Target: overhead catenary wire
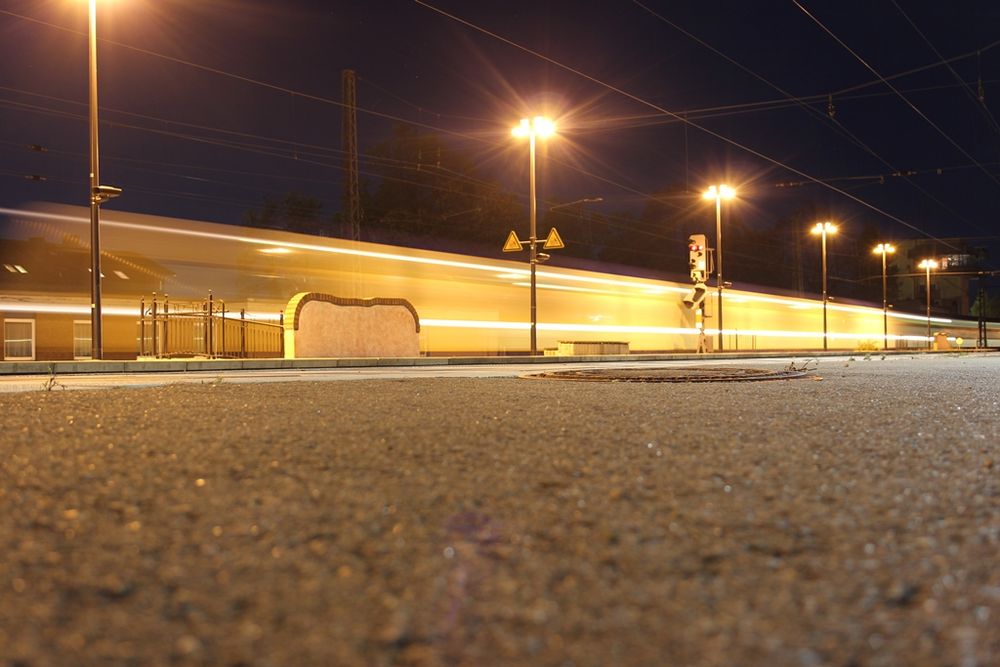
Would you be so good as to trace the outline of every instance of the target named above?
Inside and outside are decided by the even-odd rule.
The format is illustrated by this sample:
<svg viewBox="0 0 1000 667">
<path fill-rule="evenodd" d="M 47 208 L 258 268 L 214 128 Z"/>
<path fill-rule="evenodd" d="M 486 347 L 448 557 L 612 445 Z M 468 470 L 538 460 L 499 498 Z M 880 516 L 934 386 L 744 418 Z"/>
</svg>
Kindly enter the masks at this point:
<svg viewBox="0 0 1000 667">
<path fill-rule="evenodd" d="M 933 128 L 949 143 L 971 161 L 979 166 L 981 171 L 998 186 L 1000 186 L 1000 178 L 987 170 L 963 147 L 959 144 L 916 106 L 900 91 L 857 53 L 852 49 L 815 16 L 811 13 L 797 0 L 792 0 L 793 3 L 835 41 L 846 50 L 867 69 L 875 75 L 901 99 L 922 119 Z"/>
<path fill-rule="evenodd" d="M 417 4 L 437 13 L 442 16 L 534 56 L 556 67 L 587 80 L 608 90 L 681 121 L 698 130 L 774 165 L 808 179 L 922 235 L 933 238 L 930 234 L 909 222 L 864 200 L 796 168 L 695 122 L 637 95 L 516 42 L 437 7 L 423 0 L 412 0 Z"/>
<path fill-rule="evenodd" d="M 832 108 L 833 94 L 828 94 L 828 111 L 824 113 L 815 109 L 783 88 L 734 59 L 712 45 L 648 7 L 639 0 L 633 0 L 634 4 L 640 7 L 652 16 L 665 23 L 731 64 L 785 96 L 787 100 L 806 111 L 823 126 L 834 130 L 865 152 L 882 163 L 897 175 L 901 170 L 884 158 L 869 145 L 835 118 Z M 976 224 L 966 218 L 918 184 L 908 179 L 903 179 L 911 186 L 960 220 L 974 228 L 981 229 Z M 687 119 L 687 115 L 682 113 L 682 118 Z M 821 179 L 828 183 L 832 179 Z M 932 234 L 924 233 L 933 238 Z"/>
<path fill-rule="evenodd" d="M 867 93 L 847 94 L 827 93 L 804 96 L 757 101 L 682 110 L 676 112 L 679 116 L 700 120 L 715 118 L 724 118 L 753 113 L 780 110 L 805 104 L 820 103 L 826 104 L 832 96 L 839 102 L 868 99 L 895 95 L 890 90 Z M 577 122 L 573 128 L 577 131 L 617 129 L 615 130 L 681 124 L 685 121 L 665 117 L 660 113 L 635 114 L 592 121 Z M 923 93 L 958 88 L 968 83 L 953 83 L 902 89 L 907 93 Z M 1000 79 L 990 79 L 983 83 L 999 83 Z"/>
<path fill-rule="evenodd" d="M 343 103 L 337 100 L 298 91 L 285 87 L 171 56 L 116 41 L 99 38 L 99 42 L 126 49 L 217 75 L 259 86 L 285 94 L 294 94 L 302 98 L 321 103 L 342 107 Z M 381 118 L 443 133 L 452 136 L 497 146 L 483 136 L 436 126 L 426 123 L 358 106 L 358 112 Z M 558 164 L 574 171 L 634 194 L 646 197 L 653 196 L 644 192 L 582 169 L 578 166 L 552 159 L 553 164 Z M 72 34 L 84 36 L 78 31 L 7 10 L 0 10 L 0 14 L 9 15 Z"/>
<path fill-rule="evenodd" d="M 343 165 L 338 162 L 324 162 L 321 157 L 310 157 L 306 154 L 279 150 L 268 146 L 256 146 L 234 142 L 228 142 L 174 132 L 149 128 L 132 128 L 172 137 L 221 147 L 291 160 L 343 171 Z M 434 190 L 451 194 L 451 190 L 431 184 L 382 173 L 377 174 L 370 171 L 362 170 L 363 175 Z M 602 220 L 608 227 L 626 229 L 630 232 L 658 239 L 670 239 L 668 235 L 637 228 L 633 225 L 615 224 L 626 219 L 613 216 L 602 216 Z M 413 163 L 404 163 L 405 166 L 393 165 L 394 167 L 418 173 L 417 165 Z M 479 195 L 468 193 L 462 195 L 487 202 L 493 199 L 488 195 Z M 116 160 L 115 156 L 106 153 L 104 157 L 108 160 Z M 59 179 L 65 182 L 77 182 L 77 179 Z M 20 144 L 5 142 L 20 148 Z M 62 115 L 73 117 L 72 113 Z M 192 165 L 180 165 L 188 168 Z M 638 222 L 629 219 L 629 223 Z M 76 154 L 82 158 L 84 154 Z M 71 153 L 62 151 L 65 155 Z M 192 196 L 185 196 L 187 200 Z M 106 120 L 101 122 L 112 123 Z"/>
<path fill-rule="evenodd" d="M 159 58 L 219 75 L 232 78 L 278 91 L 324 103 L 342 106 L 341 102 L 327 98 L 313 95 L 237 74 L 159 53 L 124 43 L 102 39 L 100 41 L 116 46 L 136 51 L 150 56 Z M 472 136 L 467 133 L 452 130 L 423 123 L 409 119 L 364 108 L 358 108 L 359 112 L 368 113 L 380 117 L 454 135 L 467 139 L 471 138 L 481 140 L 481 138 Z M 0 9 L 0 13 L 63 31 L 83 36 L 81 32 L 19 13 Z M 933 63 L 888 77 L 879 76 L 878 81 L 859 84 L 853 87 L 845 88 L 843 92 L 860 89 L 873 85 L 879 81 L 885 81 L 889 78 L 896 78 L 934 67 L 938 66 L 942 63 Z M 1000 40 L 996 41 L 970 54 L 965 54 L 942 62 L 947 63 L 989 50 L 1000 44 Z M 671 116 L 673 122 L 688 122 L 687 120 L 663 109 L 657 109 L 662 113 L 666 112 Z M 685 31 L 688 35 L 697 40 L 723 57 L 731 60 L 726 56 L 698 38 Z M 444 13 L 429 4 L 416 0 L 416 2 L 440 13 Z M 650 11 L 637 0 L 633 0 L 636 4 Z M 634 190 L 633 194 L 646 194 Z M 757 76 L 749 70 L 744 68 L 747 72 Z M 788 98 L 794 103 L 796 98 Z M 511 44 L 519 48 L 524 48 L 519 45 Z M 788 167 L 779 163 L 778 166 Z M 612 182 L 613 185 L 620 185 Z M 676 26 L 679 30 L 684 30 Z M 733 62 L 741 67 L 738 63 Z"/>
<path fill-rule="evenodd" d="M 1000 136 L 1000 125 L 982 99 L 982 81 L 980 76 L 979 83 L 979 91 L 975 93 L 949 63 L 944 64 L 947 69 L 958 82 L 971 99 L 987 121 L 994 133 Z M 904 10 L 896 0 L 892 0 L 893 5 L 913 29 L 934 53 L 937 57 L 943 58 L 939 51 Z M 977 60 L 982 52 L 977 50 Z"/>
<path fill-rule="evenodd" d="M 341 102 L 276 85 L 171 56 L 161 54 L 145 49 L 114 41 L 101 39 L 102 42 L 121 47 L 215 74 L 257 85 L 283 93 L 298 95 L 306 99 L 341 106 Z M 358 111 L 379 117 L 433 130 L 468 139 L 483 141 L 483 139 L 469 134 L 435 126 L 397 116 L 359 107 Z M 657 197 L 598 175 L 574 165 L 553 159 L 553 162 L 574 170 L 584 175 L 640 196 L 655 198 Z M 0 10 L 0 13 L 6 14 L 53 28 L 79 35 L 84 34 L 71 29 L 34 18 L 6 10 Z M 914 228 L 918 232 L 922 231 Z"/>
<path fill-rule="evenodd" d="M 128 45 L 115 42 L 110 42 L 115 45 L 133 49 L 153 56 L 160 57 L 217 74 L 228 76 L 251 83 L 264 86 L 272 89 L 291 93 L 306 98 L 310 98 L 325 103 L 340 105 L 337 101 L 293 91 L 287 88 L 281 86 L 277 86 L 238 75 L 233 74 L 187 61 L 157 54 L 153 52 Z M 387 118 L 437 131 L 439 131 L 468 139 L 473 139 L 482 140 L 482 138 L 473 136 L 466 133 L 453 131 L 446 128 L 441 128 L 431 125 L 412 121 L 412 120 L 399 117 L 370 110 L 361 110 L 359 111 L 370 112 L 382 117 Z M 640 196 L 647 197 L 654 199 L 659 199 L 658 195 L 653 195 L 634 189 L 624 188 L 628 191 Z M 616 183 L 610 179 L 604 178 L 596 174 L 589 173 L 588 175 L 602 180 L 617 187 L 623 187 L 621 183 Z M 879 211 L 882 214 L 903 224 L 908 224 L 889 214 Z M 238 148 L 231 145 L 227 142 L 216 142 L 216 145 L 225 146 L 231 148 Z M 58 26 L 35 20 L 37 22 L 52 26 L 64 30 L 69 30 Z M 0 10 L 2 13 L 20 16 L 4 10 Z M 925 233 L 911 225 L 908 225 L 917 232 Z M 775 164 L 787 168 L 787 165 L 772 161 Z M 859 202 L 877 211 L 879 210 L 863 202 Z M 816 179 L 811 179 L 815 182 L 820 182 Z M 213 143 L 210 140 L 205 143 Z M 669 113 L 662 109 L 662 112 Z M 427 3 L 418 3 L 422 5 Z M 695 127 L 699 127 L 698 126 L 691 124 Z M 700 127 L 697 129 L 705 129 Z M 283 140 L 275 140 L 285 142 Z M 280 157 L 288 157 L 284 155 Z M 79 34 L 74 31 L 69 31 Z M 760 156 L 766 158 L 766 156 Z"/>
</svg>

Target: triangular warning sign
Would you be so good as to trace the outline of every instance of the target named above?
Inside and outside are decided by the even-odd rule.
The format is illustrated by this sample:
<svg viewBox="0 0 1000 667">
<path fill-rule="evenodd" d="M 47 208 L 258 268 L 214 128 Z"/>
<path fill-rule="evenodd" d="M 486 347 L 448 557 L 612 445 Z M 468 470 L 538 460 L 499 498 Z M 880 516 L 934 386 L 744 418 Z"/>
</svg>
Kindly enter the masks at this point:
<svg viewBox="0 0 1000 667">
<path fill-rule="evenodd" d="M 543 249 L 560 249 L 565 247 L 565 246 L 557 230 L 553 227 L 550 231 L 543 246 Z"/>
<path fill-rule="evenodd" d="M 509 234 L 503 247 L 503 252 L 518 252 L 522 250 L 522 244 L 513 230 Z"/>
</svg>

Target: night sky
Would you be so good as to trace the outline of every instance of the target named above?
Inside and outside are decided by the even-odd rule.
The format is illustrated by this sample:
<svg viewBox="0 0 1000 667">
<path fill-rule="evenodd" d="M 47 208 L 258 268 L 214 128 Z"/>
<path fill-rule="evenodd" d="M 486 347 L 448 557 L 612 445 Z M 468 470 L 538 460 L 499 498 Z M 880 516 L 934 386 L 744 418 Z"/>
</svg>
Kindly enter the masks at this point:
<svg viewBox="0 0 1000 667">
<path fill-rule="evenodd" d="M 697 195 L 709 183 L 727 182 L 741 193 L 731 212 L 745 225 L 769 226 L 809 206 L 842 223 L 847 236 L 874 223 L 888 239 L 959 236 L 994 248 L 990 265 L 999 266 L 997 213 L 1000 205 L 1000 7 L 996 1 L 788 0 L 693 2 L 602 0 L 591 2 L 408 0 L 99 0 L 102 181 L 126 190 L 109 208 L 236 224 L 266 198 L 296 190 L 322 200 L 331 214 L 340 208 L 343 178 L 340 136 L 341 69 L 355 69 L 358 77 L 358 127 L 362 153 L 388 136 L 395 121 L 416 124 L 472 156 L 479 172 L 526 200 L 527 150 L 509 135 L 520 117 L 544 113 L 558 119 L 560 133 L 539 156 L 539 194 L 547 205 L 601 196 L 594 209 L 607 216 L 638 215 L 652 200 L 664 201 L 673 224 L 709 231 L 714 218 Z M 32 201 L 87 203 L 86 1 L 82 0 L 5 0 L 0 9 L 0 206 L 13 207 Z"/>
</svg>

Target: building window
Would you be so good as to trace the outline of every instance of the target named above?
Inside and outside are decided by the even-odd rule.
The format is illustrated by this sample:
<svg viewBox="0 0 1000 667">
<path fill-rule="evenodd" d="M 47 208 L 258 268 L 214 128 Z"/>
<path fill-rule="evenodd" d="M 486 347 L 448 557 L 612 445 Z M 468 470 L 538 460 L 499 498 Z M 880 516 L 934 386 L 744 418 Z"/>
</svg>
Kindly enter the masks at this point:
<svg viewBox="0 0 1000 667">
<path fill-rule="evenodd" d="M 33 360 L 35 355 L 34 327 L 35 323 L 33 319 L 5 319 L 4 324 L 4 360 Z"/>
<path fill-rule="evenodd" d="M 92 358 L 92 330 L 90 320 L 74 320 L 73 325 L 73 349 L 74 359 L 88 359 Z"/>
<path fill-rule="evenodd" d="M 944 269 L 964 267 L 972 264 L 972 259 L 971 255 L 965 254 L 961 254 L 957 255 L 949 255 L 941 258 L 941 268 Z"/>
</svg>

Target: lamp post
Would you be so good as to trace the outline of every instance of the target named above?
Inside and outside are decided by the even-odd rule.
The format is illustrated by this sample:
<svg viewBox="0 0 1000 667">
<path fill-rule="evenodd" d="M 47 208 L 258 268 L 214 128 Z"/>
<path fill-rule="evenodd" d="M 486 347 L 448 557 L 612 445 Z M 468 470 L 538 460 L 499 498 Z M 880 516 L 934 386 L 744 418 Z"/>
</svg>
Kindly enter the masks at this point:
<svg viewBox="0 0 1000 667">
<path fill-rule="evenodd" d="M 930 281 L 931 269 L 938 269 L 939 263 L 933 259 L 924 259 L 918 264 L 918 268 L 924 269 L 926 273 L 926 332 L 928 349 L 932 348 L 931 331 L 931 285 Z"/>
<path fill-rule="evenodd" d="M 828 350 L 827 315 L 827 258 L 826 241 L 827 235 L 836 233 L 837 227 L 833 224 L 829 222 L 823 222 L 821 223 L 816 223 L 811 230 L 811 234 L 817 234 L 821 236 L 822 272 L 822 300 L 823 322 L 823 349 Z"/>
<path fill-rule="evenodd" d="M 883 349 L 888 350 L 887 325 L 887 254 L 891 254 L 895 252 L 895 247 L 889 243 L 879 243 L 873 250 L 874 254 L 881 254 L 882 270 L 882 290 L 883 312 L 883 326 L 884 340 Z"/>
<path fill-rule="evenodd" d="M 91 311 L 92 359 L 102 359 L 103 355 L 101 300 L 101 272 L 100 249 L 99 204 L 96 197 L 99 184 L 98 123 L 96 14 L 96 0 L 89 0 L 89 121 L 90 143 L 90 208 L 91 240 Z"/>
<path fill-rule="evenodd" d="M 529 138 L 529 238 L 530 288 L 530 355 L 537 355 L 537 312 L 536 289 L 536 268 L 538 260 L 537 245 L 538 241 L 536 228 L 537 214 L 536 181 L 535 172 L 536 138 L 547 138 L 555 133 L 555 125 L 553 121 L 541 116 L 537 116 L 532 119 L 522 119 L 519 124 L 512 129 L 513 136 L 520 138 Z"/>
<path fill-rule="evenodd" d="M 707 200 L 715 200 L 716 210 L 716 269 L 717 291 L 717 316 L 718 338 L 718 351 L 723 351 L 723 306 L 722 302 L 723 280 L 722 247 L 721 214 L 721 201 L 731 199 L 736 195 L 735 190 L 727 185 L 711 185 L 703 194 L 703 198 Z"/>
<path fill-rule="evenodd" d="M 101 291 L 100 224 L 99 207 L 103 202 L 118 196 L 122 191 L 117 187 L 100 185 L 99 167 L 98 117 L 97 54 L 96 19 L 96 8 L 97 0 L 89 0 L 89 56 L 88 60 L 89 80 L 89 127 L 90 159 L 90 195 L 89 199 L 91 231 L 91 326 L 92 341 L 91 352 L 92 359 L 98 360 L 103 358 Z"/>
</svg>

